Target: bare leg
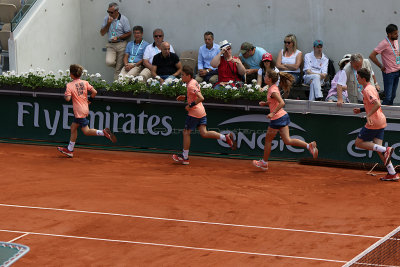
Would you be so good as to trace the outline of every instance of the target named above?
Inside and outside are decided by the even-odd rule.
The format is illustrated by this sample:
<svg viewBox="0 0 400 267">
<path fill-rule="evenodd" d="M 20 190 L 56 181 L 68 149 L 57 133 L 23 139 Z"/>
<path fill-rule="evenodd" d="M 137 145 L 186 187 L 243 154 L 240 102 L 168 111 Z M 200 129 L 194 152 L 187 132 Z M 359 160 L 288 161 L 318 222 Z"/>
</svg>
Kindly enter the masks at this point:
<svg viewBox="0 0 400 267">
<path fill-rule="evenodd" d="M 183 150 L 189 150 L 191 141 L 190 134 L 191 134 L 191 130 L 187 129 L 184 129 L 183 134 Z"/>
<path fill-rule="evenodd" d="M 82 128 L 82 132 L 87 136 L 97 136 L 97 129 L 91 129 L 87 126 L 83 127 Z"/>
<path fill-rule="evenodd" d="M 203 139 L 204 138 L 215 139 L 219 139 L 221 135 L 221 134 L 214 131 L 208 131 L 206 127 L 206 125 L 200 125 L 198 128 Z"/>
<path fill-rule="evenodd" d="M 294 139 L 290 138 L 289 131 L 289 127 L 287 126 L 280 128 L 279 131 L 281 136 L 285 144 L 288 145 L 300 147 L 307 148 L 307 143 L 299 139 Z"/>
<path fill-rule="evenodd" d="M 268 127 L 268 128 L 265 139 L 264 151 L 264 155 L 263 159 L 266 163 L 268 161 L 271 151 L 271 145 L 272 141 L 275 137 L 278 131 L 279 130 L 275 129 Z"/>
<path fill-rule="evenodd" d="M 79 126 L 79 124 L 73 122 L 71 125 L 71 132 L 70 141 L 72 142 L 76 142 L 77 136 L 77 130 Z"/>
</svg>

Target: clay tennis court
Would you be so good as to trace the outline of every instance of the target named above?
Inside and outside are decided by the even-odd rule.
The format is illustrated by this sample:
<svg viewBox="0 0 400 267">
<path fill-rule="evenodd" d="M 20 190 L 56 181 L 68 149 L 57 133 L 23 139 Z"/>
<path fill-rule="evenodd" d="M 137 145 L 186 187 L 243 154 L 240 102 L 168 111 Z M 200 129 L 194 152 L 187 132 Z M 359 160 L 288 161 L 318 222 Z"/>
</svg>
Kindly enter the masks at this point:
<svg viewBox="0 0 400 267">
<path fill-rule="evenodd" d="M 399 225 L 400 213 L 398 202 L 400 182 L 379 182 L 377 177 L 366 175 L 365 171 L 301 165 L 291 162 L 270 161 L 270 168 L 266 173 L 254 168 L 249 160 L 226 159 L 206 157 L 190 157 L 190 165 L 185 166 L 174 163 L 169 154 L 140 153 L 82 149 L 76 148 L 74 158 L 67 158 L 58 152 L 56 147 L 0 143 L 0 171 L 1 183 L 0 206 L 0 241 L 11 241 L 29 246 L 31 251 L 18 261 L 14 266 L 341 266 Z"/>
</svg>

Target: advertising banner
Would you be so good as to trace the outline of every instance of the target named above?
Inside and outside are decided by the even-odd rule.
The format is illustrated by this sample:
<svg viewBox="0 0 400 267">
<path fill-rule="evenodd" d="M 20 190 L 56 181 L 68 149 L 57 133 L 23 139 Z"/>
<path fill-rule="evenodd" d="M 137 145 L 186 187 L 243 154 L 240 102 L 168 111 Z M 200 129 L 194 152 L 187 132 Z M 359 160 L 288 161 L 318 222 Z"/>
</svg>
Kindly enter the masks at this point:
<svg viewBox="0 0 400 267">
<path fill-rule="evenodd" d="M 99 129 L 110 128 L 118 138 L 117 146 L 125 147 L 152 148 L 168 150 L 182 150 L 182 133 L 186 116 L 185 104 L 172 101 L 168 103 L 145 101 L 139 103 L 133 102 L 118 102 L 97 100 L 90 105 L 89 127 Z M 70 127 L 73 117 L 72 103 L 68 103 L 59 97 L 55 98 L 24 96 L 0 95 L 0 104 L 2 112 L 0 134 L 0 138 L 14 138 L 39 140 L 68 143 L 70 134 Z M 291 121 L 290 128 L 290 136 L 307 142 L 316 141 L 318 145 L 320 158 L 356 162 L 380 162 L 376 153 L 355 148 L 354 143 L 358 133 L 365 123 L 365 118 L 354 116 L 324 115 L 308 113 L 289 113 Z M 231 106 L 206 106 L 208 129 L 224 133 L 233 132 L 237 140 L 238 148 L 234 152 L 222 140 L 203 139 L 197 131 L 192 133 L 190 152 L 222 153 L 247 156 L 262 157 L 264 148 L 265 136 L 269 121 L 266 117 L 267 109 L 247 109 Z M 285 145 L 278 133 L 272 144 L 272 157 L 296 159 L 311 156 L 306 149 Z M 400 160 L 400 139 L 398 133 L 400 129 L 400 122 L 393 119 L 388 119 L 388 126 L 385 131 L 384 145 L 390 145 L 396 149 L 393 155 L 394 165 Z M 108 139 L 98 137 L 85 137 L 82 132 L 78 131 L 78 144 L 111 145 Z"/>
</svg>

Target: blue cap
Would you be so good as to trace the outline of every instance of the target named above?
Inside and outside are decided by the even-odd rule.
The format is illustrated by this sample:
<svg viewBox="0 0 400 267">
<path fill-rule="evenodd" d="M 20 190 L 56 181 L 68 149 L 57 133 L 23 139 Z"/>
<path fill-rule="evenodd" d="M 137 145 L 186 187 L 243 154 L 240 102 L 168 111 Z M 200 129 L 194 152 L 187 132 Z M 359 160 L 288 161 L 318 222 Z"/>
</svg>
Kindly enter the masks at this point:
<svg viewBox="0 0 400 267">
<path fill-rule="evenodd" d="M 315 40 L 313 44 L 314 47 L 317 47 L 319 45 L 323 46 L 323 41 L 321 40 Z"/>
</svg>

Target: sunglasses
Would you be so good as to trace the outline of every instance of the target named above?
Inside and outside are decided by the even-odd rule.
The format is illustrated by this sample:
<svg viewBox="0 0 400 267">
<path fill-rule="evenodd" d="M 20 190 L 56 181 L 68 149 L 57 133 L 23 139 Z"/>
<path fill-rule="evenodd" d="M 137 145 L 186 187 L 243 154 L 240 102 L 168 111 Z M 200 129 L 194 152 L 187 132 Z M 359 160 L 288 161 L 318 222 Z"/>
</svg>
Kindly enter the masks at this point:
<svg viewBox="0 0 400 267">
<path fill-rule="evenodd" d="M 108 14 L 112 14 L 116 11 L 107 11 Z"/>
<path fill-rule="evenodd" d="M 163 35 L 154 35 L 155 38 L 159 38 L 164 36 Z"/>
<path fill-rule="evenodd" d="M 289 44 L 293 42 L 290 41 L 284 41 L 285 44 Z"/>
</svg>

